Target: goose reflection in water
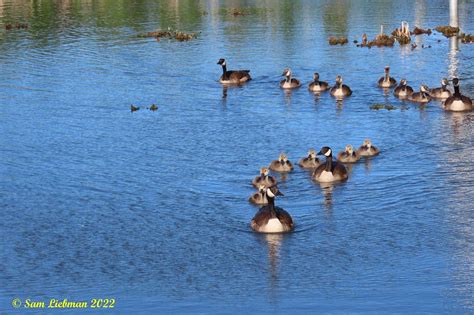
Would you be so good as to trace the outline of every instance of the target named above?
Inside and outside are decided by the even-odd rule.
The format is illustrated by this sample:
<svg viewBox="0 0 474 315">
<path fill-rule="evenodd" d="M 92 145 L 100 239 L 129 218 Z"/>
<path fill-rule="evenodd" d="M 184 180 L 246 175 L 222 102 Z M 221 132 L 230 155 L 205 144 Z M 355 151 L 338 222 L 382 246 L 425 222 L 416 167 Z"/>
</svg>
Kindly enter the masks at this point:
<svg viewBox="0 0 474 315">
<path fill-rule="evenodd" d="M 324 205 L 327 210 L 332 210 L 333 191 L 335 183 L 328 182 L 326 183 L 319 183 L 320 186 L 322 190 L 324 198 Z"/>
<path fill-rule="evenodd" d="M 267 243 L 268 251 L 268 259 L 270 276 L 269 281 L 270 279 L 270 288 L 274 289 L 278 288 L 278 283 L 279 275 L 278 271 L 280 255 L 280 249 L 282 241 L 284 234 L 265 234 L 265 239 Z"/>
</svg>

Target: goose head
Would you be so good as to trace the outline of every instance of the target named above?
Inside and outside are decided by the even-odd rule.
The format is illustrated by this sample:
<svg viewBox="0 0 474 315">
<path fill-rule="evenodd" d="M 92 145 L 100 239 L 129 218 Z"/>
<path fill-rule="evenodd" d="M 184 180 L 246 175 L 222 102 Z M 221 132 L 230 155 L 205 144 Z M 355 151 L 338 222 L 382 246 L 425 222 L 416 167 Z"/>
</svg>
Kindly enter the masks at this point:
<svg viewBox="0 0 474 315">
<path fill-rule="evenodd" d="M 268 176 L 269 172 L 267 167 L 262 167 L 260 170 L 260 175 L 263 177 Z"/>
<path fill-rule="evenodd" d="M 372 146 L 371 140 L 367 138 L 368 139 L 365 139 L 363 143 L 363 147 L 367 147 L 365 148 L 370 149 Z"/>
<path fill-rule="evenodd" d="M 314 81 L 319 81 L 319 74 L 320 73 L 316 72 L 314 74 Z"/>
<path fill-rule="evenodd" d="M 390 70 L 390 67 L 388 66 L 386 66 L 384 71 L 385 71 L 386 74 L 388 74 Z"/>
<path fill-rule="evenodd" d="M 331 148 L 330 148 L 326 146 L 322 148 L 321 149 L 318 153 L 317 155 L 323 155 L 327 157 L 331 157 L 332 156 L 332 152 Z"/>
<path fill-rule="evenodd" d="M 441 85 L 443 88 L 447 86 L 448 84 L 449 86 L 449 82 L 447 78 L 443 78 L 441 81 Z"/>
<path fill-rule="evenodd" d="M 452 83 L 453 81 L 453 86 L 458 87 L 459 85 L 459 79 L 457 78 L 453 78 Z"/>
<path fill-rule="evenodd" d="M 288 162 L 288 159 L 285 153 L 280 153 L 279 158 L 279 160 L 281 164 L 286 164 L 284 163 Z"/>
<path fill-rule="evenodd" d="M 341 75 L 337 75 L 336 80 L 336 85 L 338 86 L 342 85 L 343 79 L 342 81 L 342 77 Z"/>
<path fill-rule="evenodd" d="M 226 64 L 226 62 L 224 58 L 222 58 L 216 63 L 222 66 L 225 66 Z"/>
<path fill-rule="evenodd" d="M 264 191 L 268 197 L 272 199 L 276 197 L 277 196 L 284 196 L 284 194 L 280 192 L 277 186 L 272 186 L 270 187 L 264 187 Z"/>
<path fill-rule="evenodd" d="M 420 84 L 420 92 L 423 93 L 428 93 L 429 89 L 427 85 L 422 84 L 421 86 Z"/>
<path fill-rule="evenodd" d="M 289 68 L 285 68 L 283 71 L 282 76 L 290 77 L 291 75 L 291 69 Z"/>
<path fill-rule="evenodd" d="M 345 151 L 346 152 L 350 155 L 352 155 L 353 151 L 353 146 L 350 144 L 348 144 L 347 146 L 346 144 Z"/>
<path fill-rule="evenodd" d="M 402 86 L 406 86 L 407 84 L 407 80 L 405 79 L 401 79 L 400 82 L 401 87 Z"/>
<path fill-rule="evenodd" d="M 308 158 L 315 159 L 316 157 L 316 153 L 314 149 L 310 149 L 308 152 Z"/>
</svg>

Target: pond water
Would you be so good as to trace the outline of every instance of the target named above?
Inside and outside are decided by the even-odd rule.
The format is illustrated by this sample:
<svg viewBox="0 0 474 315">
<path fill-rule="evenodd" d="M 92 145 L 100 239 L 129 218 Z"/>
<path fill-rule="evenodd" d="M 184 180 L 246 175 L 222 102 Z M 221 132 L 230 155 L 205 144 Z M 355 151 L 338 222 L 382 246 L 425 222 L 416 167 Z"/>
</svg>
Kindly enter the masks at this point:
<svg viewBox="0 0 474 315">
<path fill-rule="evenodd" d="M 386 65 L 390 65 L 392 75 L 399 80 L 404 76 L 415 89 L 422 83 L 435 88 L 443 77 L 460 76 L 463 94 L 474 96 L 473 46 L 460 44 L 458 48 L 439 33 L 414 37 L 419 48 L 357 48 L 353 41 L 366 32 L 373 39 L 383 23 L 386 31 L 394 30 L 404 20 L 423 29 L 448 24 L 448 1 L 351 1 L 347 0 L 321 1 L 150 1 L 5 1 L 0 1 L 0 301 L 0 313 L 24 313 L 26 309 L 13 309 L 12 298 L 26 300 L 116 298 L 113 313 L 238 313 L 474 313 L 474 127 L 474 113 L 451 114 L 443 111 L 439 101 L 423 106 L 402 102 L 375 86 Z M 283 177 L 277 174 L 283 196 L 276 203 L 291 213 L 297 228 L 291 234 L 267 236 L 253 233 L 248 223 L 258 209 L 246 200 L 254 191 L 249 181 L 283 150 L 295 164 L 310 149 L 329 145 L 337 152 L 349 143 L 359 146 L 367 136 L 383 151 L 378 157 L 352 165 L 348 182 L 324 187 L 311 181 L 310 173 L 299 168 Z M 353 90 L 353 95 L 339 103 L 327 94 L 314 96 L 306 87 L 315 71 L 332 84 L 338 73 Z M 217 82 L 222 69 L 215 63 L 224 56 L 230 69 L 251 69 L 253 80 L 242 87 L 225 89 Z M 196 39 L 185 42 L 139 38 L 135 35 L 166 28 L 199 33 Z M 278 88 L 284 67 L 290 67 L 305 86 L 288 94 Z M 474 32 L 473 1 L 459 1 L 461 30 Z M 331 35 L 348 37 L 349 45 L 329 46 L 327 40 Z M 370 110 L 375 103 L 409 107 L 404 110 Z M 5 23 L 28 23 L 28 29 L 5 30 Z M 142 107 L 132 114 L 129 104 Z M 245 15 L 233 16 L 234 9 L 240 9 Z M 157 112 L 145 109 L 157 103 Z"/>
</svg>

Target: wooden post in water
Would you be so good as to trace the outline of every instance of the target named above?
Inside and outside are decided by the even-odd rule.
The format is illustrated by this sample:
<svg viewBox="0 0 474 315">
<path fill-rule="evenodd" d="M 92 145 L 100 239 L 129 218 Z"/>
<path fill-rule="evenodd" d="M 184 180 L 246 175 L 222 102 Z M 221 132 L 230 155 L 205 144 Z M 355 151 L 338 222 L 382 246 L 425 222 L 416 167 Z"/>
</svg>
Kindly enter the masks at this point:
<svg viewBox="0 0 474 315">
<path fill-rule="evenodd" d="M 459 27 L 458 10 L 458 0 L 449 0 L 450 19 L 450 26 L 453 27 Z"/>
</svg>

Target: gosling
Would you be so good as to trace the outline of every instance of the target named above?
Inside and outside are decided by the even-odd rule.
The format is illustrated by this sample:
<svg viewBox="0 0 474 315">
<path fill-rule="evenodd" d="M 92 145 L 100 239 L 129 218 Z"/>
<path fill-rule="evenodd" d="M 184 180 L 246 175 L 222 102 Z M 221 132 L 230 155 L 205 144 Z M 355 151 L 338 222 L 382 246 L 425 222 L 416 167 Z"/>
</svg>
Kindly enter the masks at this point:
<svg viewBox="0 0 474 315">
<path fill-rule="evenodd" d="M 361 159 L 359 158 L 361 158 L 359 154 L 353 150 L 353 146 L 351 144 L 347 144 L 345 148 L 345 151 L 343 151 L 339 152 L 337 156 L 337 160 L 343 163 L 355 163 Z"/>
<path fill-rule="evenodd" d="M 301 159 L 298 164 L 299 164 L 299 166 L 305 169 L 312 169 L 318 167 L 321 163 L 319 159 L 317 157 L 316 153 L 314 149 L 310 149 L 308 152 L 308 156 Z"/>
<path fill-rule="evenodd" d="M 369 157 L 378 155 L 380 152 L 380 150 L 372 144 L 371 140 L 369 139 L 365 139 L 363 144 L 360 146 L 356 152 L 359 156 L 364 157 Z"/>
<path fill-rule="evenodd" d="M 280 87 L 283 89 L 292 89 L 297 88 L 301 86 L 301 84 L 299 80 L 295 78 L 292 78 L 292 74 L 291 69 L 287 68 L 283 70 L 282 76 L 285 76 L 286 78 L 280 82 Z"/>
<path fill-rule="evenodd" d="M 385 75 L 378 80 L 378 83 L 379 87 L 386 88 L 390 88 L 396 85 L 397 81 L 392 77 L 391 78 L 389 74 L 390 68 L 391 67 L 387 66 L 385 68 Z"/>
<path fill-rule="evenodd" d="M 260 175 L 255 177 L 252 181 L 252 185 L 257 188 L 261 185 L 263 185 L 267 187 L 273 186 L 277 184 L 277 179 L 269 175 L 269 171 L 267 167 L 262 167 L 260 170 Z"/>
</svg>

